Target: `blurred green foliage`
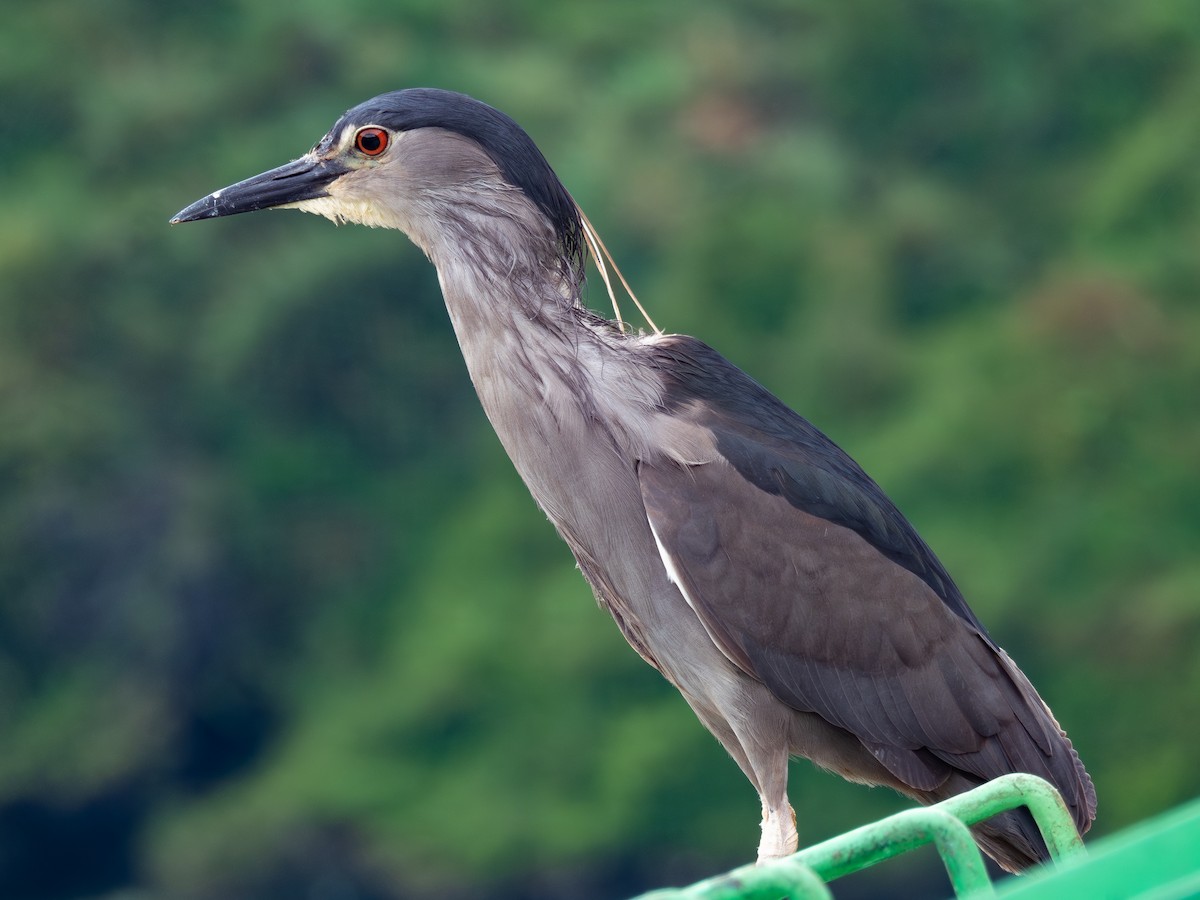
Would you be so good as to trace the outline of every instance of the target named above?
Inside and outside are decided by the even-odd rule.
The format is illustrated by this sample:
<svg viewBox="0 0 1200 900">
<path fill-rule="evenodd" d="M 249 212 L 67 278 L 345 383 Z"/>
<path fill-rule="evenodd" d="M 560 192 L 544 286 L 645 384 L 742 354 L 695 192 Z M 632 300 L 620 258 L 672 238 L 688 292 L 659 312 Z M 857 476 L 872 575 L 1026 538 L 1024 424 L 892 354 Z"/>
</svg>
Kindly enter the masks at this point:
<svg viewBox="0 0 1200 900">
<path fill-rule="evenodd" d="M 0 479 L 0 893 L 17 898 L 612 896 L 708 873 L 747 858 L 756 840 L 756 796 L 670 688 L 626 647 L 512 472 L 474 400 L 428 263 L 399 236 L 275 213 L 168 229 L 167 216 L 206 192 L 300 155 L 345 108 L 381 91 L 426 83 L 466 91 L 506 110 L 528 129 L 599 228 L 659 324 L 711 342 L 839 441 L 885 486 L 943 558 L 976 610 L 1051 702 L 1095 776 L 1104 833 L 1199 793 L 1200 545 L 1200 18 L 1185 0 L 1130 4 L 852 0 L 504 5 L 453 0 L 168 4 L 131 0 L 12 3 L 0 36 Z M 792 794 L 808 842 L 902 805 L 797 764 Z"/>
</svg>

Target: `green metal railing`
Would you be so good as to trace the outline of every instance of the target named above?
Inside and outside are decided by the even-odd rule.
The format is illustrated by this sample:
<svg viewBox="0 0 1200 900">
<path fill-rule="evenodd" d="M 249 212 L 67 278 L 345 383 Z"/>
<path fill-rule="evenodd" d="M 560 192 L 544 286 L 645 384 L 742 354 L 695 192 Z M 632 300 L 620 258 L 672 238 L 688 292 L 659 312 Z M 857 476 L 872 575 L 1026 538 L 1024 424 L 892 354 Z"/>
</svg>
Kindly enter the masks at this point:
<svg viewBox="0 0 1200 900">
<path fill-rule="evenodd" d="M 957 897 L 995 897 L 995 889 L 988 877 L 981 854 L 967 827 L 1020 805 L 1028 808 L 1042 833 L 1052 857 L 1057 863 L 1086 855 L 1071 816 L 1058 792 L 1042 778 L 1014 773 L 930 807 L 908 810 L 853 830 L 771 863 L 745 866 L 685 888 L 662 889 L 643 895 L 639 900 L 797 900 L 833 897 L 826 883 L 931 842 L 937 847 Z"/>
<path fill-rule="evenodd" d="M 1026 877 L 1009 879 L 1000 885 L 998 895 L 1006 900 L 1062 900 L 1066 898 L 1087 898 L 1091 900 L 1182 900 L 1200 897 L 1200 799 L 1189 803 L 1090 844 L 1086 858 L 1053 868 L 1040 868 Z"/>
</svg>

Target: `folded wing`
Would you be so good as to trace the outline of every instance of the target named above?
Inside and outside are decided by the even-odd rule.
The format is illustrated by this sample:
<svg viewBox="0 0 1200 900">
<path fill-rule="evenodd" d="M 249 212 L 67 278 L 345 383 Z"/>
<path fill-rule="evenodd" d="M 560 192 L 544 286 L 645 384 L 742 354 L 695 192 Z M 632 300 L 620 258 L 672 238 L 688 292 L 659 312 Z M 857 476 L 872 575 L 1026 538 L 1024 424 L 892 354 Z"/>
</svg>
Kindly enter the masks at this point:
<svg viewBox="0 0 1200 900">
<path fill-rule="evenodd" d="M 1085 771 L 1045 704 L 1004 652 L 993 643 L 938 560 L 873 481 L 831 441 L 722 358 L 692 338 L 673 338 L 659 349 L 670 357 L 667 401 L 673 414 L 712 434 L 718 458 L 696 465 L 664 459 L 640 462 L 638 474 L 647 515 L 667 568 L 712 638 L 728 658 L 794 709 L 815 713 L 855 736 L 890 772 L 916 792 L 935 792 L 954 777 L 980 782 L 1015 770 L 1040 775 L 1058 786 L 1083 831 L 1094 815 L 1095 795 Z"/>
</svg>

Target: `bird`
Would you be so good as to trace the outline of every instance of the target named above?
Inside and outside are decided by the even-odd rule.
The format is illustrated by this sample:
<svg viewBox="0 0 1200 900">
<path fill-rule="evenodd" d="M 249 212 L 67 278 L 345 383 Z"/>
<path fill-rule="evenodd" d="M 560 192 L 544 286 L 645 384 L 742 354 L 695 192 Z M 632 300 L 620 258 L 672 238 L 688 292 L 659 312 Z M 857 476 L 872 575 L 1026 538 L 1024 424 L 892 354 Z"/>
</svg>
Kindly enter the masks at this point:
<svg viewBox="0 0 1200 900">
<path fill-rule="evenodd" d="M 853 782 L 889 787 L 923 804 L 934 803 L 1011 772 L 1031 772 L 1057 787 L 1082 834 L 1095 818 L 1096 790 L 1069 738 L 1025 675 L 985 629 L 938 558 L 875 481 L 831 439 L 708 345 L 691 336 L 628 327 L 590 310 L 583 295 L 589 255 L 609 286 L 603 242 L 534 142 L 510 116 L 467 95 L 432 87 L 383 93 L 346 111 L 314 146 L 297 159 L 209 194 L 170 218 L 173 224 L 273 208 L 294 208 L 330 219 L 402 231 L 435 266 L 446 308 L 483 410 L 530 493 L 572 552 L 582 575 L 634 650 L 674 686 L 751 782 L 761 802 L 760 864 L 796 852 L 799 837 L 787 787 L 789 758 L 802 757 Z M 974 826 L 975 841 L 1001 866 L 1016 873 L 1048 858 L 1046 846 L 1028 812 L 1019 808 Z"/>
</svg>

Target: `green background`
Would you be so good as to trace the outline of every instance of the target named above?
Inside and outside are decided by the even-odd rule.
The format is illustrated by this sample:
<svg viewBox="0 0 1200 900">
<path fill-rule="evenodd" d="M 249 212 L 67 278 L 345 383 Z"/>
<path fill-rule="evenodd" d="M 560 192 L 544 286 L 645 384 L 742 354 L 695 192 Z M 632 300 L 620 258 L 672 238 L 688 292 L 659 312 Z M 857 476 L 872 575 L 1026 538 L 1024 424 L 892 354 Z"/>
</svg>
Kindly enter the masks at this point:
<svg viewBox="0 0 1200 900">
<path fill-rule="evenodd" d="M 506 461 L 471 391 L 429 264 L 401 236 L 280 212 L 168 228 L 167 217 L 203 194 L 303 154 L 346 108 L 385 90 L 429 84 L 465 91 L 505 110 L 528 129 L 599 230 L 659 325 L 712 343 L 842 444 L 890 493 L 953 572 L 970 603 L 1055 709 L 1093 774 L 1101 802 L 1094 834 L 1106 833 L 1200 793 L 1200 309 L 1200 21 L 1191 2 L 880 0 L 559 3 L 321 2 L 41 0 L 6 5 L 0 43 L 0 896 L 19 898 L 230 898 L 618 897 L 746 862 L 757 842 L 758 798 L 675 693 L 625 645 Z M 791 794 L 806 844 L 903 806 L 901 801 L 795 764 Z M 899 866 L 882 892 L 920 894 L 921 869 Z M 607 302 L 593 277 L 590 304 Z"/>
</svg>

